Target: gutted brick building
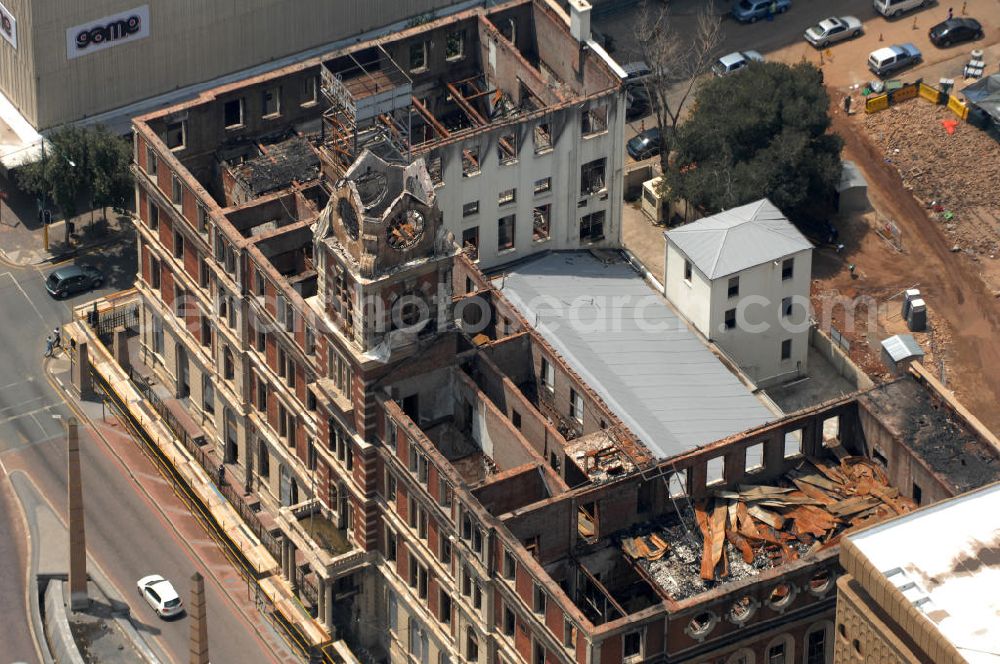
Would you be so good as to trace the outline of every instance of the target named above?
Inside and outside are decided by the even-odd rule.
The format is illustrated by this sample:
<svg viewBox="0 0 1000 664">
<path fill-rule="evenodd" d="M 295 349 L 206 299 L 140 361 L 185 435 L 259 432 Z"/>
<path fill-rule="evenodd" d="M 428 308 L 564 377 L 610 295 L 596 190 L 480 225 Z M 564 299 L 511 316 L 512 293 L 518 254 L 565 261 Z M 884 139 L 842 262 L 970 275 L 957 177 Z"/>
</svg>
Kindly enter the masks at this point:
<svg viewBox="0 0 1000 664">
<path fill-rule="evenodd" d="M 475 243 L 468 232 L 489 207 L 490 246 L 506 232 L 497 208 L 508 206 L 532 237 L 511 229 L 511 245 L 489 255 L 488 265 L 554 249 L 589 249 L 554 256 L 592 256 L 620 277 L 616 232 L 622 107 L 613 68 L 551 2 L 519 0 L 475 10 L 212 92 L 198 100 L 142 118 L 135 125 L 142 370 L 180 404 L 185 425 L 220 462 L 271 532 L 283 574 L 319 622 L 377 658 L 391 661 L 554 662 L 823 662 L 830 652 L 838 537 L 846 530 L 964 490 L 995 476 L 998 451 L 929 379 L 915 376 L 788 417 L 767 408 L 686 328 L 660 342 L 674 345 L 653 389 L 678 384 L 677 400 L 616 399 L 585 354 L 510 299 L 518 279 L 485 278 L 482 225 Z M 548 158 L 548 184 L 531 174 Z M 657 411 L 659 419 L 636 413 L 636 404 Z M 474 59 L 481 74 L 460 71 Z M 625 369 L 605 363 L 606 376 Z"/>
</svg>

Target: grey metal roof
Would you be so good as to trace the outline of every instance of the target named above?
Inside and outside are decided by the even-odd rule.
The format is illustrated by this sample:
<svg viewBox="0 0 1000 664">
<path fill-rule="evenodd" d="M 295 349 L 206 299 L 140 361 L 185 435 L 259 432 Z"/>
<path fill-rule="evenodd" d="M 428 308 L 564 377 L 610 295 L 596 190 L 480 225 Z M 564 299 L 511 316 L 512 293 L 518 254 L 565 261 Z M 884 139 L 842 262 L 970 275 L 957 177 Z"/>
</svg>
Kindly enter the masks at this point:
<svg viewBox="0 0 1000 664">
<path fill-rule="evenodd" d="M 894 362 L 898 362 L 913 357 L 924 357 L 924 352 L 913 336 L 908 334 L 897 334 L 882 341 L 881 345 Z"/>
<path fill-rule="evenodd" d="M 626 262 L 621 260 L 605 263 L 586 252 L 561 252 L 546 255 L 511 268 L 495 285 L 572 367 L 585 380 L 656 457 L 667 458 L 777 418 L 728 369 Z"/>
<path fill-rule="evenodd" d="M 664 233 L 668 240 L 677 246 L 698 269 L 710 279 L 719 278 L 811 248 L 812 244 L 802 234 L 768 199 L 761 200 L 718 213 Z"/>
<path fill-rule="evenodd" d="M 841 178 L 837 188 L 838 192 L 842 192 L 855 187 L 867 187 L 867 182 L 863 174 L 854 162 L 849 160 L 843 160 Z"/>
</svg>

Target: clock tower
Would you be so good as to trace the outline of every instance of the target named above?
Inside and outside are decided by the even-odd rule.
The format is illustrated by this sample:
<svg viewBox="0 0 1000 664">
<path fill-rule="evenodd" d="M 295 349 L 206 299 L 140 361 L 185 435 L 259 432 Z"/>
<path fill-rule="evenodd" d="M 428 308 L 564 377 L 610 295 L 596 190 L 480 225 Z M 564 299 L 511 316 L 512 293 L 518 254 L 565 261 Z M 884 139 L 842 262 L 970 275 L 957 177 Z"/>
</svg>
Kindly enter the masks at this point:
<svg viewBox="0 0 1000 664">
<path fill-rule="evenodd" d="M 385 361 L 451 324 L 452 262 L 459 249 L 450 233 L 444 231 L 434 189 L 422 158 L 408 164 L 364 151 L 336 184 L 329 202 L 319 217 L 315 231 L 319 302 L 330 322 L 361 352 Z"/>
</svg>

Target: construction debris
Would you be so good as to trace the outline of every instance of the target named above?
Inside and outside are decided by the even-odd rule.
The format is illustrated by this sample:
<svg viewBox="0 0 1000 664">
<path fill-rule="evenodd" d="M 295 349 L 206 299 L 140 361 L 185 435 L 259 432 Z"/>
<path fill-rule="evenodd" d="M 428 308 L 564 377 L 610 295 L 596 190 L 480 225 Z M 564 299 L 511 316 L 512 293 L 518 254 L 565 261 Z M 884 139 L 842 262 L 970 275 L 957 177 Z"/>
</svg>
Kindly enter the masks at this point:
<svg viewBox="0 0 1000 664">
<path fill-rule="evenodd" d="M 917 100 L 894 106 L 885 111 L 866 115 L 863 122 L 865 128 L 875 143 L 898 170 L 906 187 L 931 210 L 936 205 L 940 210 L 939 216 L 953 244 L 981 256 L 997 255 L 1000 250 L 996 235 L 1000 229 L 1000 189 L 995 185 L 1000 179 L 1000 143 L 990 138 L 988 134 L 964 122 L 955 124 L 955 115 L 945 107 Z M 951 212 L 950 219 L 943 215 L 944 210 Z"/>
<path fill-rule="evenodd" d="M 717 583 L 755 575 L 758 571 L 789 562 L 836 543 L 847 532 L 914 509 L 916 505 L 888 484 L 888 477 L 880 466 L 863 457 L 845 457 L 839 463 L 810 458 L 784 476 L 776 486 L 740 485 L 737 491 L 721 490 L 685 509 L 677 526 L 656 525 L 652 531 L 624 539 L 621 545 L 625 554 L 642 567 L 675 599 L 688 597 Z M 696 533 L 701 535 L 700 545 L 693 540 Z"/>
</svg>

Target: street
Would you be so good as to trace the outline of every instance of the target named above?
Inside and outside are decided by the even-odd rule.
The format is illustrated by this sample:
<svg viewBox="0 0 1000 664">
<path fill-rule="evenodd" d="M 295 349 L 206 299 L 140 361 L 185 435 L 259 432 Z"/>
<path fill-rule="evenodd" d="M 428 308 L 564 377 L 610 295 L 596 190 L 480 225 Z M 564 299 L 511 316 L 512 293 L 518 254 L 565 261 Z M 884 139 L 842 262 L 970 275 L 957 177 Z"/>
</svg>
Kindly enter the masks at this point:
<svg viewBox="0 0 1000 664">
<path fill-rule="evenodd" d="M 63 302 L 52 299 L 44 289 L 43 278 L 52 268 L 10 268 L 0 274 L 0 296 L 4 304 L 5 325 L 0 325 L 0 345 L 6 349 L 6 360 L 0 367 L 0 511 L 9 536 L 0 545 L 0 557 L 25 563 L 6 565 L 0 577 L 0 596 L 7 619 L 0 628 L 0 642 L 4 643 L 4 661 L 37 661 L 25 612 L 26 564 L 28 557 L 23 518 L 10 490 L 10 476 L 23 474 L 65 523 L 67 486 L 64 420 L 74 414 L 81 419 L 81 453 L 88 550 L 119 595 L 129 602 L 138 628 L 170 661 L 187 661 L 189 624 L 185 617 L 169 622 L 157 618 L 150 607 L 136 596 L 135 580 L 155 572 L 171 579 L 184 599 L 188 596 L 190 575 L 197 570 L 205 576 L 211 658 L 216 662 L 296 661 L 280 638 L 247 598 L 247 584 L 149 460 L 110 415 L 101 423 L 101 404 L 84 404 L 86 413 L 74 412 L 43 370 L 44 337 L 57 326 L 69 320 L 73 306 L 97 296 L 129 287 L 134 279 L 135 251 L 132 234 L 115 243 L 97 249 L 76 261 L 97 266 L 106 274 L 106 286 L 96 293 L 81 293 Z M 85 415 L 98 421 L 97 430 L 86 426 Z M 69 364 L 62 358 L 48 361 L 52 364 Z"/>
</svg>

